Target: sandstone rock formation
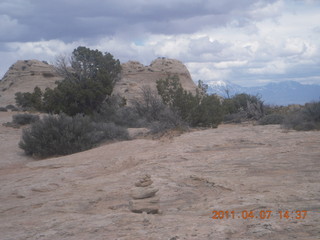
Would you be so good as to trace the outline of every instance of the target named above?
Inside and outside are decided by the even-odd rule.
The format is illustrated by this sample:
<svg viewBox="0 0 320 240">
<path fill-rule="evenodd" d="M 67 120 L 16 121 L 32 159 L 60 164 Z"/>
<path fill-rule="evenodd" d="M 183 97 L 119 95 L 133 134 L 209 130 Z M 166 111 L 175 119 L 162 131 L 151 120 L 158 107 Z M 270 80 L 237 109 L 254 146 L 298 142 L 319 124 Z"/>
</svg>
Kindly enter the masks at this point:
<svg viewBox="0 0 320 240">
<path fill-rule="evenodd" d="M 164 58 L 158 58 L 152 62 L 149 66 L 145 66 L 137 62 L 132 61 L 122 64 L 122 77 L 116 84 L 114 90 L 114 94 L 118 94 L 126 98 L 128 103 L 139 95 L 143 86 L 147 86 L 156 91 L 156 81 L 160 79 L 166 79 L 168 75 L 178 75 L 181 83 L 184 89 L 193 93 L 195 93 L 197 87 L 193 81 L 189 72 L 185 65 L 181 62 L 177 60 Z M 25 60 L 23 61 L 18 61 L 10 67 L 0 83 L 0 106 L 5 106 L 9 104 L 15 104 L 15 92 L 32 92 L 35 87 L 38 86 L 43 90 L 48 87 L 54 89 L 56 81 L 62 80 L 62 77 L 58 76 L 54 69 L 54 66 L 48 64 L 37 60 Z"/>
<path fill-rule="evenodd" d="M 61 80 L 61 76 L 60 78 L 55 71 L 53 66 L 47 63 L 36 60 L 20 60 L 11 66 L 4 76 L 0 83 L 0 106 L 5 106 L 11 104 L 15 105 L 15 92 L 32 92 L 36 86 L 37 86 L 43 90 L 48 87 L 53 89 L 55 86 L 55 82 Z"/>
<path fill-rule="evenodd" d="M 132 200 L 130 200 L 129 205 L 130 210 L 135 213 L 141 213 L 145 212 L 148 214 L 155 214 L 159 212 L 159 197 L 155 196 L 155 194 L 160 190 L 157 188 L 155 188 L 151 186 L 153 182 L 150 175 L 146 175 L 140 179 L 139 180 L 139 181 L 135 183 L 135 187 L 132 189 L 131 194 Z"/>
<path fill-rule="evenodd" d="M 158 58 L 152 62 L 149 66 L 145 66 L 138 62 L 134 61 L 130 61 L 126 63 L 122 64 L 122 76 L 120 81 L 116 85 L 114 89 L 114 93 L 126 98 L 128 103 L 132 100 L 139 96 L 142 87 L 145 86 L 149 87 L 156 92 L 156 81 L 160 79 L 166 79 L 170 75 L 178 75 L 182 86 L 186 90 L 195 93 L 197 86 L 193 81 L 189 72 L 185 65 L 181 62 L 177 60 L 173 59 L 162 58 Z"/>
</svg>

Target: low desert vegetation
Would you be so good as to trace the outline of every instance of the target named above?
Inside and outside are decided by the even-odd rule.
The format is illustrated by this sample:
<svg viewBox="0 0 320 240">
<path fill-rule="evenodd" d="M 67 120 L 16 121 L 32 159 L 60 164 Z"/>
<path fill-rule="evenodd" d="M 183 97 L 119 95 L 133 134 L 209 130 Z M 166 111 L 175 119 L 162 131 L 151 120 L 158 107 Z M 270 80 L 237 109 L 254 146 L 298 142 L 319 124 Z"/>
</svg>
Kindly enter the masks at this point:
<svg viewBox="0 0 320 240">
<path fill-rule="evenodd" d="M 258 123 L 261 125 L 267 125 L 278 124 L 282 124 L 285 118 L 285 116 L 281 114 L 268 114 L 270 115 L 266 115 L 259 120 Z"/>
<path fill-rule="evenodd" d="M 261 119 L 265 114 L 265 110 L 263 102 L 260 97 L 243 93 L 241 94 L 237 94 L 233 96 L 223 100 L 224 118 L 224 123 L 240 123 L 244 121 L 252 120 L 256 121 Z"/>
<path fill-rule="evenodd" d="M 92 117 L 96 121 L 112 122 L 120 126 L 128 128 L 149 128 L 152 133 L 156 133 L 163 132 L 169 129 L 180 128 L 185 128 L 186 125 L 178 114 L 165 105 L 159 95 L 148 87 L 142 87 L 139 95 L 136 100 L 133 101 L 130 106 L 125 105 L 125 100 L 118 96 L 111 96 Z"/>
<path fill-rule="evenodd" d="M 280 108 L 265 106 L 260 97 L 247 94 L 238 94 L 224 99 L 216 95 L 207 95 L 207 86 L 200 80 L 197 92 L 193 94 L 184 90 L 177 75 L 170 75 L 165 79 L 158 79 L 156 91 L 146 87 L 141 88 L 141 95 L 127 106 L 125 98 L 113 95 L 113 88 L 121 73 L 121 64 L 109 53 L 104 53 L 84 47 L 79 47 L 73 51 L 70 62 L 63 58 L 58 59 L 56 66 L 57 72 L 65 78 L 57 84 L 56 88 L 43 91 L 37 86 L 32 93 L 16 93 L 16 104 L 23 109 L 28 109 L 47 113 L 48 115 L 32 123 L 30 127 L 23 130 L 22 140 L 19 144 L 26 154 L 41 157 L 64 155 L 86 150 L 98 145 L 103 142 L 111 140 L 121 140 L 128 139 L 127 128 L 149 128 L 152 133 L 162 133 L 172 129 L 186 130 L 190 127 L 216 127 L 223 122 L 228 123 L 234 123 L 251 120 L 257 121 L 261 124 L 280 124 L 284 127 L 299 130 L 319 129 L 319 103 L 311 103 L 296 111 L 284 111 Z M 25 122 L 29 121 L 27 116 L 20 116 L 17 121 Z"/>
<path fill-rule="evenodd" d="M 13 124 L 24 125 L 30 124 L 40 120 L 40 117 L 38 115 L 26 113 L 21 113 L 23 114 L 16 114 L 12 116 L 12 122 Z"/>
<path fill-rule="evenodd" d="M 102 142 L 109 140 L 119 140 L 128 139 L 128 134 L 127 129 L 117 126 L 113 123 L 94 122 L 90 117 L 79 114 L 74 116 L 68 116 L 65 114 L 60 114 L 58 115 L 51 115 L 45 116 L 39 121 L 33 123 L 30 128 L 27 128 L 23 130 L 22 138 L 19 145 L 25 152 L 28 155 L 42 158 L 52 156 L 66 155 L 86 150 L 98 145 Z"/>
<path fill-rule="evenodd" d="M 31 93 L 28 92 L 24 93 L 18 92 L 15 94 L 15 98 L 17 106 L 23 108 L 21 109 L 30 110 L 35 110 L 42 111 L 42 104 L 43 106 L 42 99 L 43 93 L 39 87 L 35 87 L 33 92 Z"/>
<path fill-rule="evenodd" d="M 21 110 L 15 106 L 11 104 L 9 105 L 8 106 L 7 104 L 6 109 L 11 111 L 13 112 L 16 111 L 14 112 Z"/>
<path fill-rule="evenodd" d="M 214 95 L 208 95 L 206 91 L 207 87 L 201 80 L 198 85 L 199 89 L 195 94 L 188 92 L 183 89 L 179 80 L 178 76 L 174 75 L 175 76 L 168 76 L 168 78 L 164 80 L 158 80 L 157 85 L 158 92 L 162 99 L 164 104 L 169 107 L 169 109 L 179 115 L 183 121 L 192 127 L 216 127 L 222 122 L 223 118 L 223 108 L 220 100 L 218 96 Z"/>
<path fill-rule="evenodd" d="M 292 129 L 300 131 L 320 130 L 320 102 L 311 102 L 304 105 L 275 106 L 265 106 L 265 115 L 257 122 L 262 125 L 273 124 L 280 124 L 282 128 L 288 129 Z"/>
<path fill-rule="evenodd" d="M 27 113 L 24 113 L 20 114 L 16 114 L 12 116 L 12 120 L 11 122 L 7 122 L 2 124 L 3 126 L 15 128 L 19 128 L 22 126 L 30 124 L 40 120 L 40 118 L 38 115 Z"/>
<path fill-rule="evenodd" d="M 6 127 L 19 128 L 22 126 L 30 124 L 40 120 L 40 118 L 38 115 L 27 113 L 20 113 L 12 116 L 12 121 L 10 122 L 3 123 L 2 125 Z"/>
<path fill-rule="evenodd" d="M 292 110 L 286 115 L 282 124 L 282 127 L 288 129 L 292 129 L 300 131 L 319 130 L 320 130 L 320 101 L 316 102 L 306 103 L 303 107 Z"/>
<path fill-rule="evenodd" d="M 140 122 L 144 123 L 144 127 L 150 128 L 152 133 L 160 133 L 170 129 L 187 129 L 187 124 L 182 119 L 180 115 L 175 111 L 164 103 L 158 93 L 152 90 L 148 87 L 143 87 L 141 90 L 141 94 L 139 98 L 133 102 L 133 109 L 137 114 L 138 118 Z"/>
</svg>

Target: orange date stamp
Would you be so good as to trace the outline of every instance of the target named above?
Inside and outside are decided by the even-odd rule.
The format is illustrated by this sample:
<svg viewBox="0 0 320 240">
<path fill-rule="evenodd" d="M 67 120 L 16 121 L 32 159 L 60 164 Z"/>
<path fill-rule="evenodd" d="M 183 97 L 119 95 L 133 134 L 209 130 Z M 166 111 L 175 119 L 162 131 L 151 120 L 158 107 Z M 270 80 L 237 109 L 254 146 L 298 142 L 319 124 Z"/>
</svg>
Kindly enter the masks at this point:
<svg viewBox="0 0 320 240">
<path fill-rule="evenodd" d="M 225 211 L 213 210 L 211 218 L 215 220 L 224 219 L 262 219 L 260 220 L 270 219 L 275 217 L 281 220 L 292 219 L 298 220 L 302 220 L 306 218 L 307 216 L 307 211 L 305 210 L 288 211 L 288 210 L 283 211 L 281 210 L 277 211 L 267 210 L 253 210 L 233 211 L 235 210 L 229 211 Z"/>
</svg>

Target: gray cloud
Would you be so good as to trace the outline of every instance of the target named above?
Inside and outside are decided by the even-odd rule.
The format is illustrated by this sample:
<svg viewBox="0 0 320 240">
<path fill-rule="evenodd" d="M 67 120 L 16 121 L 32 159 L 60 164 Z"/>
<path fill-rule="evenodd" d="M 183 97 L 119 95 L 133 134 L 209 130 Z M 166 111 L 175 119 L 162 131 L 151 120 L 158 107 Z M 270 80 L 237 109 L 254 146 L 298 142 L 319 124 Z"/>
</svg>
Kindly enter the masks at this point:
<svg viewBox="0 0 320 240">
<path fill-rule="evenodd" d="M 59 0 L 52 1 L 46 0 L 5 0 L 0 6 L 0 15 L 3 19 L 6 15 L 9 22 L 8 27 L 18 26 L 11 33 L 7 32 L 5 37 L 2 33 L 1 41 L 8 41 L 8 39 L 21 42 L 30 41 L 37 41 L 41 39 L 61 39 L 65 41 L 72 41 L 82 38 L 93 38 L 103 35 L 112 35 L 118 32 L 122 33 L 128 31 L 130 34 L 132 28 L 141 32 L 146 32 L 160 34 L 169 34 L 192 33 L 204 27 L 216 27 L 226 24 L 241 13 L 242 23 L 246 23 L 250 16 L 248 12 L 258 2 L 254 0 L 226 0 L 222 1 L 198 0 L 160 0 L 151 1 L 133 0 L 128 1 L 120 0 L 110 0 L 106 1 L 94 0 L 89 1 L 85 0 L 67 0 L 69 1 Z M 260 0 L 260 4 L 265 5 L 276 0 Z"/>
</svg>

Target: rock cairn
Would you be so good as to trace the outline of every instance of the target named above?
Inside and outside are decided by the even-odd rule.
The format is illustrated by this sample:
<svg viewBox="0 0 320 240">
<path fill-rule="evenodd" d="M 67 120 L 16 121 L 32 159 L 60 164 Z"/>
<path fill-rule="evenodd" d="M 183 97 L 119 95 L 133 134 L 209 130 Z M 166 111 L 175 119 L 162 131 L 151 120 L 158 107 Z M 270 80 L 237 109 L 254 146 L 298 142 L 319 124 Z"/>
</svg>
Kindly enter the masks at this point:
<svg viewBox="0 0 320 240">
<path fill-rule="evenodd" d="M 152 186 L 153 182 L 151 179 L 151 176 L 147 174 L 148 175 L 146 175 L 139 179 L 139 181 L 135 183 L 135 187 L 132 189 L 131 194 L 132 200 L 130 200 L 129 205 L 130 210 L 135 213 L 141 213 L 145 212 L 148 214 L 155 214 L 159 213 L 159 197 L 154 195 L 159 191 L 159 189 Z"/>
</svg>

